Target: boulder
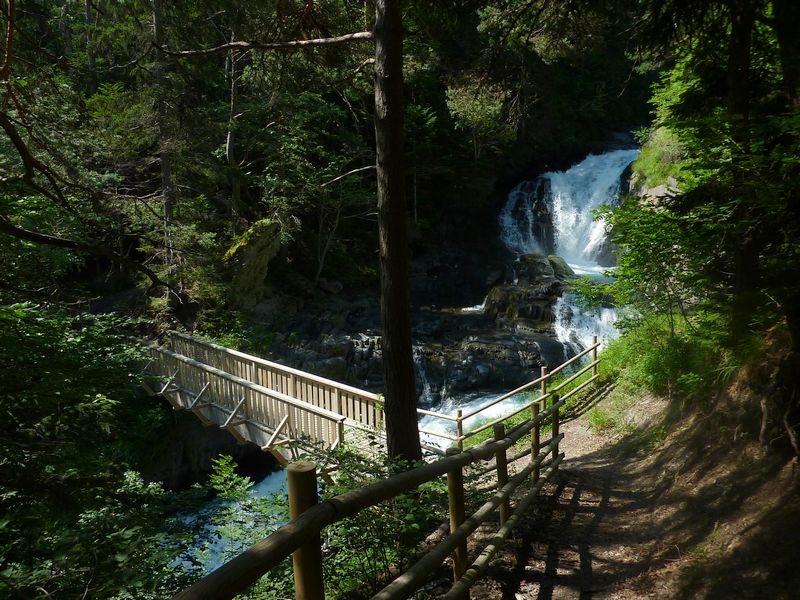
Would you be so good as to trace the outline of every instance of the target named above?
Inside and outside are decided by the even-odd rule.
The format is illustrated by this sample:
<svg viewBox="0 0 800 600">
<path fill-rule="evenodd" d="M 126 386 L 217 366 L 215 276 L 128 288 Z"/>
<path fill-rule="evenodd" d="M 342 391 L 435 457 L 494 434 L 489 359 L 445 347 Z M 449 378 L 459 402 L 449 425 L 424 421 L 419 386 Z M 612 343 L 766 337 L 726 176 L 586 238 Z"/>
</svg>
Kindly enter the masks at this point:
<svg viewBox="0 0 800 600">
<path fill-rule="evenodd" d="M 518 284 L 525 284 L 536 283 L 542 280 L 551 280 L 555 278 L 554 270 L 546 255 L 539 253 L 533 253 L 520 256 L 515 264 L 516 277 Z"/>
<path fill-rule="evenodd" d="M 601 267 L 614 267 L 617 263 L 617 259 L 618 247 L 609 236 L 596 247 L 594 255 L 594 259 Z"/>
<path fill-rule="evenodd" d="M 576 275 L 572 268 L 569 265 L 562 257 L 555 255 L 549 255 L 547 258 L 554 273 L 556 278 L 563 280 L 573 277 Z"/>
<path fill-rule="evenodd" d="M 554 277 L 548 280 L 541 281 L 536 285 L 510 285 L 498 286 L 492 289 L 487 297 L 484 315 L 493 320 L 507 320 L 514 321 L 520 319 L 549 323 L 552 321 L 552 314 L 551 307 L 554 301 L 561 293 L 564 285 Z"/>
</svg>

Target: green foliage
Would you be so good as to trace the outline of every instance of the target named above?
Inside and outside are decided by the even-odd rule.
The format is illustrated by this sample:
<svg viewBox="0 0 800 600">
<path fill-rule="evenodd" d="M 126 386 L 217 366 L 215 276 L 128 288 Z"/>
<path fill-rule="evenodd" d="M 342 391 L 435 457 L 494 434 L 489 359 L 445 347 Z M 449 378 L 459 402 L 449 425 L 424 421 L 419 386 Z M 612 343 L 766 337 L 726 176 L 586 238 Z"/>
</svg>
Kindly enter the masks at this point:
<svg viewBox="0 0 800 600">
<path fill-rule="evenodd" d="M 513 139 L 514 132 L 505 120 L 504 95 L 500 90 L 473 83 L 469 83 L 458 87 L 451 87 L 447 89 L 447 105 L 454 118 L 456 128 L 469 131 L 472 137 L 474 158 L 477 161 L 485 149 L 490 148 L 496 149 Z"/>
<path fill-rule="evenodd" d="M 612 341 L 603 353 L 603 372 L 625 391 L 647 390 L 683 400 L 706 398 L 720 385 L 726 382 L 752 356 L 761 348 L 761 336 L 751 335 L 732 347 L 729 336 L 730 327 L 723 314 L 705 311 L 695 311 L 685 319 L 681 316 L 652 316 L 627 322 L 625 334 L 620 339 Z"/>
<path fill-rule="evenodd" d="M 324 560 L 326 593 L 332 597 L 346 597 L 347 593 L 355 589 L 362 594 L 371 594 L 383 587 L 389 579 L 393 568 L 405 569 L 426 536 L 446 518 L 446 490 L 442 482 L 435 481 L 422 485 L 414 494 L 405 494 L 366 510 L 326 528 L 324 546 L 326 550 Z M 334 484 L 326 486 L 323 496 L 330 497 L 365 485 L 404 469 L 402 465 L 385 458 L 369 458 L 344 450 L 336 456 L 339 467 Z"/>
<path fill-rule="evenodd" d="M 216 496 L 213 501 L 182 520 L 184 531 L 181 536 L 173 535 L 170 539 L 173 545 L 183 548 L 178 560 L 183 564 L 191 564 L 203 575 L 236 556 L 261 539 L 267 536 L 288 520 L 286 496 L 282 493 L 258 497 L 252 491 L 253 481 L 235 473 L 236 463 L 228 456 L 223 455 L 214 459 L 207 489 Z M 291 570 L 291 560 L 286 560 L 258 582 L 245 597 L 261 598 L 268 597 L 291 597 L 293 584 Z"/>
<path fill-rule="evenodd" d="M 147 484 L 132 470 L 157 450 L 163 415 L 138 389 L 137 363 L 141 357 L 140 350 L 130 345 L 125 334 L 133 323 L 113 316 L 80 315 L 72 317 L 44 308 L 19 304 L 0 306 L 0 364 L 9 374 L 0 393 L 0 404 L 7 421 L 0 445 L 0 506 L 4 515 L 0 536 L 2 581 L 0 587 L 5 594 L 32 597 L 51 595 L 98 597 L 159 597 L 181 581 L 181 573 L 167 568 L 171 549 L 161 543 L 170 496 L 157 485 Z"/>
<path fill-rule="evenodd" d="M 638 157 L 633 166 L 634 172 L 644 178 L 644 184 L 651 187 L 667 183 L 669 176 L 677 180 L 681 180 L 681 162 L 686 159 L 685 151 L 675 135 L 663 126 L 650 131 Z"/>
</svg>

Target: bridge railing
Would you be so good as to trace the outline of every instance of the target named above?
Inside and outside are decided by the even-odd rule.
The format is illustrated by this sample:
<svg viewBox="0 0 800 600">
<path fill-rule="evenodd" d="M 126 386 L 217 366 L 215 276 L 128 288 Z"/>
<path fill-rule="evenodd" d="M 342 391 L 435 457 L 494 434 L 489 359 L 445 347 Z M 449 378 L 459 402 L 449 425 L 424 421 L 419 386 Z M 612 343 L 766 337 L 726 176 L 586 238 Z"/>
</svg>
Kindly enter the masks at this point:
<svg viewBox="0 0 800 600">
<path fill-rule="evenodd" d="M 263 387 L 275 391 L 303 402 L 341 415 L 362 425 L 373 428 L 382 428 L 384 419 L 380 401 L 376 394 L 296 369 L 231 349 L 175 331 L 169 331 L 167 340 L 175 352 L 195 359 Z"/>
<path fill-rule="evenodd" d="M 468 412 L 457 410 L 455 415 L 420 409 L 416 409 L 419 414 L 455 423 L 455 434 L 436 432 L 420 428 L 420 433 L 436 436 L 449 440 L 460 448 L 464 447 L 465 441 L 492 428 L 496 425 L 527 411 L 535 411 L 538 406 L 546 406 L 547 400 L 557 393 L 565 400 L 578 393 L 598 378 L 598 351 L 600 347 L 597 336 L 593 336 L 591 345 L 549 372 L 546 366 L 542 367 L 540 377 L 502 395 L 488 403 Z M 481 422 L 482 413 L 486 413 L 490 409 L 514 396 L 527 392 L 530 396 L 530 400 L 513 410 L 493 419 L 486 418 Z M 586 364 L 581 366 L 566 379 L 557 383 L 554 387 L 549 387 L 558 376 L 587 357 L 591 358 Z M 560 392 L 590 372 L 590 376 L 564 393 Z M 470 419 L 478 421 L 478 426 L 467 430 L 467 423 Z"/>
<path fill-rule="evenodd" d="M 320 535 L 324 528 L 373 506 L 414 490 L 425 483 L 446 475 L 448 482 L 448 503 L 450 515 L 450 534 L 373 598 L 383 600 L 407 598 L 431 576 L 449 555 L 453 556 L 454 584 L 445 598 L 468 598 L 469 589 L 485 570 L 492 557 L 511 533 L 546 481 L 557 469 L 564 455 L 559 452 L 559 443 L 565 435 L 559 432 L 559 412 L 565 401 L 553 393 L 551 406 L 537 410 L 536 415 L 507 432 L 502 424 L 494 425 L 494 439 L 463 451 L 452 447 L 444 458 L 317 503 L 313 464 L 297 463 L 289 466 L 290 506 L 303 507 L 292 511 L 292 521 L 175 596 L 175 600 L 215 598 L 220 600 L 231 598 L 245 591 L 261 577 L 293 554 L 295 587 L 300 600 L 323 600 L 324 589 Z M 480 461 L 493 461 L 487 470 L 496 472 L 496 493 L 469 517 L 465 515 L 464 492 L 464 468 Z M 468 568 L 468 538 L 498 510 L 500 514 L 500 528 Z M 532 447 L 527 452 L 508 457 L 508 450 L 530 433 Z M 508 464 L 530 454 L 530 462 L 511 477 L 508 472 Z M 527 481 L 531 481 L 524 494 L 511 511 L 512 494 Z M 540 434 L 546 419 L 552 424 L 551 439 L 540 442 Z M 312 475 L 310 481 L 300 481 L 301 473 Z"/>
<path fill-rule="evenodd" d="M 226 429 L 242 441 L 250 441 L 265 449 L 274 448 L 281 440 L 306 438 L 329 449 L 344 441 L 345 417 L 321 407 L 307 404 L 278 391 L 270 389 L 233 374 L 162 347 L 150 345 L 148 349 L 150 361 L 146 370 L 166 380 L 159 392 L 168 398 L 176 407 L 191 410 L 205 423 L 214 423 Z"/>
<path fill-rule="evenodd" d="M 381 430 L 384 425 L 383 413 L 380 401 L 376 394 L 261 358 L 174 331 L 170 331 L 167 338 L 170 346 L 179 354 L 185 355 L 256 384 L 281 393 L 305 403 L 340 414 L 355 422 Z M 451 433 L 420 427 L 420 433 L 445 440 L 444 446 L 453 444 L 462 449 L 467 440 L 508 419 L 527 411 L 534 411 L 535 407 L 591 371 L 591 376 L 562 395 L 565 399 L 577 393 L 597 379 L 598 351 L 600 344 L 595 335 L 590 346 L 551 371 L 543 366 L 541 376 L 503 395 L 484 405 L 466 413 L 459 409 L 453 414 L 417 408 L 418 415 L 452 423 L 455 430 Z M 483 413 L 514 396 L 524 393 L 530 394 L 530 400 L 516 409 L 493 419 L 486 418 L 481 422 Z M 589 356 L 590 360 L 567 379 L 550 388 L 557 375 Z M 477 427 L 467 429 L 467 420 L 478 421 Z M 436 446 L 425 446 L 432 449 Z"/>
</svg>

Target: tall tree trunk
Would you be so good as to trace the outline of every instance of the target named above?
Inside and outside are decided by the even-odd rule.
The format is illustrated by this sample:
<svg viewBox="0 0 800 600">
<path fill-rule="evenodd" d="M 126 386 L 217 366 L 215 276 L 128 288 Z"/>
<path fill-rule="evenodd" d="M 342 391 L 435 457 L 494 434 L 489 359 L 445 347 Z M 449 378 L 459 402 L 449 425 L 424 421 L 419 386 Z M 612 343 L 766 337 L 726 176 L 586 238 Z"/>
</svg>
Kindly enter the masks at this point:
<svg viewBox="0 0 800 600">
<path fill-rule="evenodd" d="M 399 0 L 376 0 L 376 20 L 374 33 L 376 45 L 375 110 L 378 211 L 381 278 L 381 310 L 383 334 L 383 367 L 385 383 L 385 410 L 389 456 L 415 461 L 422 459 L 417 422 L 415 382 L 412 351 L 406 211 L 403 158 L 403 100 L 402 95 L 403 31 Z"/>
<path fill-rule="evenodd" d="M 176 192 L 172 172 L 172 157 L 168 147 L 168 138 L 167 115 L 166 104 L 164 99 L 166 94 L 164 71 L 165 67 L 163 53 L 161 49 L 163 42 L 163 31 L 161 23 L 162 5 L 162 0 L 153 0 L 153 25 L 152 34 L 156 59 L 154 70 L 156 90 L 156 116 L 159 132 L 159 158 L 163 198 L 166 260 L 168 264 L 173 262 L 173 245 L 171 237 L 171 228 L 174 216 L 174 209 L 176 202 Z"/>
<path fill-rule="evenodd" d="M 93 35 L 92 11 L 91 0 L 85 0 L 84 11 L 86 31 L 87 70 L 88 74 L 88 94 L 93 95 L 97 90 L 97 81 L 95 65 L 96 52 L 94 48 Z"/>
<path fill-rule="evenodd" d="M 732 0 L 729 4 L 731 23 L 731 30 L 728 49 L 727 80 L 727 101 L 729 113 L 747 119 L 750 105 L 750 72 L 752 35 L 756 19 L 756 11 L 752 0 Z"/>
<path fill-rule="evenodd" d="M 227 68 L 230 86 L 229 118 L 225 149 L 231 182 L 231 194 L 229 207 L 232 223 L 232 232 L 236 236 L 240 209 L 241 197 L 241 171 L 235 155 L 236 136 L 235 128 L 238 111 L 239 87 L 238 89 L 239 75 L 238 62 L 240 55 L 232 48 L 227 57 Z M 231 42 L 235 42 L 236 36 L 235 31 L 231 31 Z"/>
<path fill-rule="evenodd" d="M 750 153 L 749 115 L 751 98 L 750 79 L 752 36 L 756 21 L 756 10 L 753 0 L 731 0 L 729 4 L 731 28 L 728 50 L 727 79 L 727 109 L 733 120 L 732 136 L 741 152 Z M 733 300 L 733 332 L 738 339 L 746 334 L 760 298 L 759 287 L 761 276 L 758 257 L 759 241 L 759 232 L 748 225 L 754 203 L 751 202 L 752 189 L 743 184 L 742 174 L 737 167 L 733 174 L 734 187 L 741 196 L 733 214 L 733 221 L 738 227 L 738 237 L 733 256 L 734 265 Z"/>
<path fill-rule="evenodd" d="M 61 9 L 59 25 L 64 45 L 64 49 L 65 55 L 69 58 L 71 58 L 73 52 L 71 31 L 69 21 L 69 3 L 65 2 L 62 6 Z"/>
<path fill-rule="evenodd" d="M 773 0 L 774 11 L 773 28 L 776 35 L 779 47 L 784 88 L 787 96 L 787 103 L 790 108 L 800 108 L 800 2 L 796 0 Z"/>
</svg>

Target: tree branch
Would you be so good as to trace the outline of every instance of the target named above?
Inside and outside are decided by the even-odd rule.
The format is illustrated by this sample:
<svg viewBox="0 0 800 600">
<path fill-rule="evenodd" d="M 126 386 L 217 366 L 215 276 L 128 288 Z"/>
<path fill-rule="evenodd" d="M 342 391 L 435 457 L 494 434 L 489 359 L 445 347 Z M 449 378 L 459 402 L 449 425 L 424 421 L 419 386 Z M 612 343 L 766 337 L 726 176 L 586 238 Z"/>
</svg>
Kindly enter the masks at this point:
<svg viewBox="0 0 800 600">
<path fill-rule="evenodd" d="M 0 112 L 0 127 L 5 131 L 15 148 L 23 164 L 25 173 L 22 177 L 0 178 L 0 183 L 7 183 L 17 181 L 23 182 L 36 191 L 55 201 L 71 213 L 76 214 L 75 210 L 69 203 L 61 191 L 54 176 L 45 165 L 35 158 L 9 117 L 4 113 Z M 35 175 L 38 170 L 52 185 L 54 191 L 49 191 L 35 181 Z"/>
<path fill-rule="evenodd" d="M 158 49 L 166 54 L 174 56 L 202 56 L 227 52 L 231 50 L 247 50 L 251 49 L 270 50 L 283 50 L 321 46 L 326 46 L 358 41 L 368 41 L 373 39 L 373 32 L 363 31 L 334 37 L 303 40 L 297 40 L 273 42 L 247 41 L 234 41 L 215 47 L 204 49 L 192 50 L 172 51 L 158 45 Z"/>
<path fill-rule="evenodd" d="M 320 187 L 325 187 L 342 179 L 350 175 L 369 170 L 377 169 L 377 165 L 369 165 L 364 167 L 354 169 L 336 177 L 320 185 Z"/>
<path fill-rule="evenodd" d="M 23 240 L 77 251 L 109 259 L 119 264 L 132 267 L 147 276 L 152 283 L 152 287 L 158 286 L 168 288 L 179 300 L 183 297 L 175 288 L 161 279 L 151 269 L 139 262 L 119 254 L 107 247 L 99 245 L 94 245 L 29 230 L 13 224 L 5 217 L 0 214 L 0 233 L 4 233 Z"/>
</svg>

